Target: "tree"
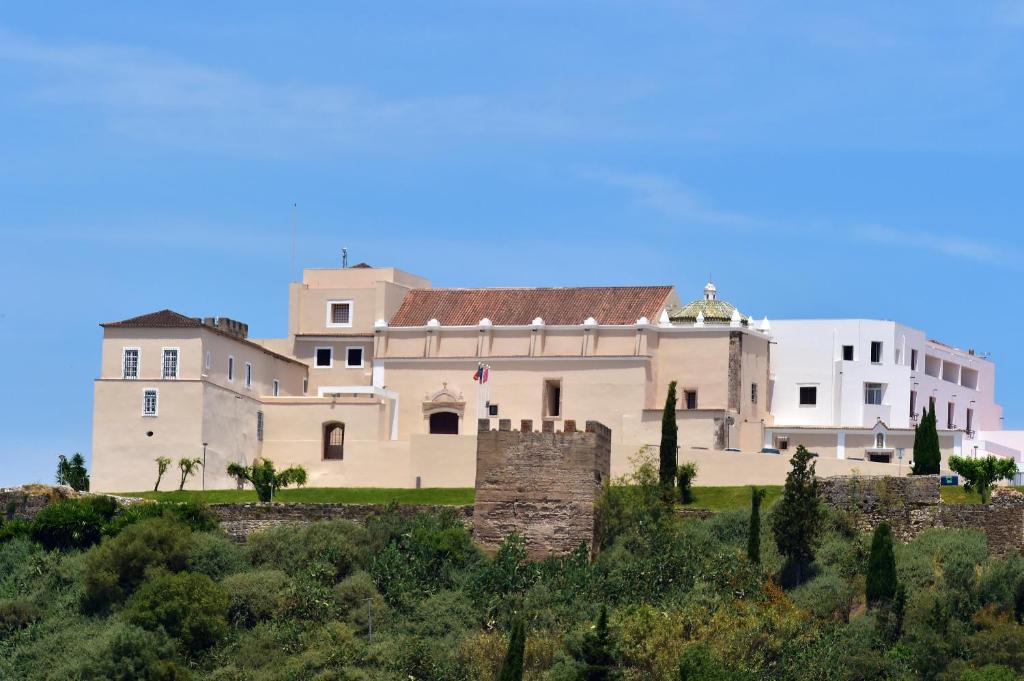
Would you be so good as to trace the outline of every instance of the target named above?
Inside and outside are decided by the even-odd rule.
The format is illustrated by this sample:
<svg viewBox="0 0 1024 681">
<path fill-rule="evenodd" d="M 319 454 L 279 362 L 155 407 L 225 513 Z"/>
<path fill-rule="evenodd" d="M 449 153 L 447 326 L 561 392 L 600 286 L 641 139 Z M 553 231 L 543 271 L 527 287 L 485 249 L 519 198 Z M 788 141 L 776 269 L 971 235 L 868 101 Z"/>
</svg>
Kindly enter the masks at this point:
<svg viewBox="0 0 1024 681">
<path fill-rule="evenodd" d="M 260 501 L 265 502 L 271 501 L 276 490 L 287 487 L 293 484 L 301 486 L 307 482 L 307 472 L 303 467 L 299 466 L 290 467 L 282 471 L 277 472 L 272 461 L 268 459 L 256 459 L 251 467 L 235 463 L 230 464 L 227 468 L 227 473 L 241 481 L 248 481 L 253 485 Z"/>
<path fill-rule="evenodd" d="M 751 510 L 749 523 L 748 536 L 747 557 L 753 563 L 760 564 L 760 506 L 767 490 L 751 487 Z"/>
<path fill-rule="evenodd" d="M 88 491 L 90 483 L 88 472 L 85 465 L 85 458 L 79 453 L 75 453 L 69 461 L 63 454 L 59 455 L 56 478 L 56 482 L 60 485 L 67 485 L 78 491 Z"/>
<path fill-rule="evenodd" d="M 499 681 L 522 681 L 524 669 L 524 657 L 526 636 L 525 631 L 525 625 L 522 619 L 518 617 L 514 621 L 510 637 L 509 646 L 499 674 Z"/>
<path fill-rule="evenodd" d="M 813 456 L 803 445 L 799 445 L 790 461 L 792 467 L 787 476 L 782 497 L 775 507 L 772 517 L 772 531 L 779 553 L 788 560 L 783 572 L 792 575 L 792 584 L 801 584 L 806 569 L 814 559 L 814 550 L 821 526 L 820 503 L 818 485 L 815 475 L 815 465 L 812 461 Z"/>
<path fill-rule="evenodd" d="M 990 455 L 983 458 L 976 459 L 954 456 L 949 459 L 950 469 L 964 477 L 965 481 L 965 489 L 970 492 L 976 491 L 980 494 L 982 503 L 988 503 L 993 485 L 1000 480 L 1012 480 L 1017 472 L 1016 462 L 1011 459 L 997 457 Z"/>
<path fill-rule="evenodd" d="M 696 478 L 698 468 L 696 462 L 686 462 L 678 467 L 676 476 L 679 500 L 682 504 L 690 504 L 694 500 L 692 488 L 692 482 Z"/>
<path fill-rule="evenodd" d="M 608 681 L 616 677 L 614 670 L 614 658 L 612 652 L 612 644 L 608 626 L 606 606 L 602 606 L 599 617 L 594 630 L 585 634 L 581 645 L 579 658 L 583 665 L 578 678 L 582 681 Z"/>
<path fill-rule="evenodd" d="M 672 489 L 677 465 L 678 437 L 678 427 L 676 421 L 676 382 L 672 381 L 669 386 L 663 413 L 661 433 L 659 476 L 663 498 L 666 503 L 671 503 L 673 496 Z"/>
<path fill-rule="evenodd" d="M 179 487 L 179 491 L 182 491 L 186 482 L 188 477 L 194 474 L 202 464 L 202 460 L 199 458 L 188 458 L 187 457 L 179 459 L 179 467 L 181 471 L 181 475 Z"/>
<path fill-rule="evenodd" d="M 875 529 L 869 553 L 866 580 L 866 600 L 869 607 L 888 603 L 892 601 L 897 592 L 897 581 L 892 532 L 888 523 L 882 522 Z"/>
<path fill-rule="evenodd" d="M 158 469 L 158 475 L 154 487 L 154 492 L 158 491 L 161 480 L 172 461 L 169 457 L 161 456 L 155 459 Z"/>
<path fill-rule="evenodd" d="M 732 677 L 723 668 L 705 642 L 696 642 L 683 647 L 678 673 L 678 681 L 726 681 Z"/>
<path fill-rule="evenodd" d="M 936 475 L 940 473 L 941 453 L 936 423 L 936 414 L 934 408 L 930 410 L 925 406 L 920 423 L 915 428 L 915 436 L 913 448 L 913 462 L 912 475 Z"/>
</svg>

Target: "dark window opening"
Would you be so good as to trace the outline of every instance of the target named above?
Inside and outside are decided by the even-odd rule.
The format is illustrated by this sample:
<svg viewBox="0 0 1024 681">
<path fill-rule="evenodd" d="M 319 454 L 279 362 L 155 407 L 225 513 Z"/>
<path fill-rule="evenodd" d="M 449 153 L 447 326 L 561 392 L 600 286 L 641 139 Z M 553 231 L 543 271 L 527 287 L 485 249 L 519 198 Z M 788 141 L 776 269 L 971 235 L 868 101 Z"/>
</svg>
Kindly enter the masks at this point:
<svg viewBox="0 0 1024 681">
<path fill-rule="evenodd" d="M 912 348 L 911 353 L 910 362 L 910 366 L 912 371 L 916 371 L 917 367 L 918 359 L 918 351 Z"/>
<path fill-rule="evenodd" d="M 868 460 L 872 462 L 881 463 L 891 463 L 891 454 L 887 452 L 868 452 Z"/>
<path fill-rule="evenodd" d="M 871 363 L 881 363 L 882 359 L 882 342 L 878 341 L 872 341 L 870 353 L 871 353 Z"/>
<path fill-rule="evenodd" d="M 330 367 L 332 364 L 332 349 L 328 347 L 326 348 L 317 348 L 315 356 L 315 367 Z"/>
<path fill-rule="evenodd" d="M 854 361 L 854 345 L 844 345 L 842 348 L 842 357 L 844 361 Z"/>
<path fill-rule="evenodd" d="M 694 410 L 698 408 L 697 390 L 686 390 L 684 393 L 684 402 L 686 410 Z"/>
<path fill-rule="evenodd" d="M 947 428 L 951 430 L 955 428 L 955 403 L 949 402 L 947 406 Z"/>
<path fill-rule="evenodd" d="M 453 412 L 435 412 L 429 416 L 429 430 L 430 434 L 453 434 L 457 435 L 459 431 L 459 417 L 457 413 Z"/>
<path fill-rule="evenodd" d="M 561 384 L 560 380 L 547 380 L 544 384 L 544 416 L 548 418 L 557 418 L 561 417 Z"/>
<path fill-rule="evenodd" d="M 359 347 L 349 347 L 346 352 L 346 365 L 349 367 L 362 367 L 363 363 L 363 348 Z"/>
<path fill-rule="evenodd" d="M 916 419 L 917 415 L 916 411 L 917 393 L 916 391 L 910 391 L 910 410 L 909 414 L 912 419 Z"/>
<path fill-rule="evenodd" d="M 499 417 L 499 404 L 487 402 L 487 407 L 488 417 Z"/>
<path fill-rule="evenodd" d="M 967 409 L 966 414 L 966 430 L 969 432 L 973 432 L 973 423 L 974 409 Z"/>
<path fill-rule="evenodd" d="M 801 386 L 799 389 L 799 402 L 800 406 L 816 406 L 817 386 Z"/>
<path fill-rule="evenodd" d="M 335 422 L 324 424 L 323 431 L 323 458 L 326 460 L 342 460 L 344 455 L 344 446 L 345 428 L 344 424 Z"/>
</svg>

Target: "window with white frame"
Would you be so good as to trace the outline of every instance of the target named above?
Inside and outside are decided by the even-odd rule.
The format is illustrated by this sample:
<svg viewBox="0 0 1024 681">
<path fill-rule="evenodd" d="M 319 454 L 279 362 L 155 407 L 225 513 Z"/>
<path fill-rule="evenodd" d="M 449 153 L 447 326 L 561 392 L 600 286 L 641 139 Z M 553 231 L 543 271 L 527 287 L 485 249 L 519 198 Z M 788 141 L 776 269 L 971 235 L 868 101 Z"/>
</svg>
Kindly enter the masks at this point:
<svg viewBox="0 0 1024 681">
<path fill-rule="evenodd" d="M 123 379 L 138 379 L 139 367 L 140 352 L 139 348 L 123 348 Z"/>
<path fill-rule="evenodd" d="M 352 327 L 352 300 L 334 300 L 327 303 L 327 312 L 326 327 Z"/>
<path fill-rule="evenodd" d="M 363 348 L 358 346 L 346 347 L 346 368 L 361 368 L 364 366 L 363 361 Z"/>
<path fill-rule="evenodd" d="M 145 389 L 143 395 L 143 416 L 156 416 L 158 411 L 158 393 L 157 389 Z"/>
<path fill-rule="evenodd" d="M 854 345 L 842 345 L 842 359 L 845 361 L 854 361 Z"/>
<path fill-rule="evenodd" d="M 799 386 L 799 406 L 816 406 L 817 402 L 817 386 Z"/>
<path fill-rule="evenodd" d="M 252 388 L 253 375 L 252 364 L 246 361 L 245 366 L 245 388 Z"/>
<path fill-rule="evenodd" d="M 256 415 L 257 417 L 256 428 L 257 426 L 257 441 L 263 442 L 264 436 L 264 413 L 261 411 L 257 411 Z"/>
<path fill-rule="evenodd" d="M 278 379 L 273 379 L 272 386 L 272 393 L 275 397 L 279 396 L 280 385 Z"/>
<path fill-rule="evenodd" d="M 883 385 L 879 383 L 865 383 L 865 405 L 881 405 L 883 397 Z"/>
<path fill-rule="evenodd" d="M 179 352 L 178 348 L 164 348 L 162 356 L 162 378 L 166 380 L 178 378 Z"/>
<path fill-rule="evenodd" d="M 314 366 L 318 368 L 331 368 L 333 365 L 333 349 L 330 347 L 317 347 L 315 350 Z"/>
<path fill-rule="evenodd" d="M 882 362 L 882 341 L 872 341 L 870 348 L 870 359 L 871 363 L 878 364 Z"/>
<path fill-rule="evenodd" d="M 234 357 L 229 355 L 228 360 L 228 366 L 227 375 L 228 381 L 233 382 L 234 378 Z"/>
</svg>

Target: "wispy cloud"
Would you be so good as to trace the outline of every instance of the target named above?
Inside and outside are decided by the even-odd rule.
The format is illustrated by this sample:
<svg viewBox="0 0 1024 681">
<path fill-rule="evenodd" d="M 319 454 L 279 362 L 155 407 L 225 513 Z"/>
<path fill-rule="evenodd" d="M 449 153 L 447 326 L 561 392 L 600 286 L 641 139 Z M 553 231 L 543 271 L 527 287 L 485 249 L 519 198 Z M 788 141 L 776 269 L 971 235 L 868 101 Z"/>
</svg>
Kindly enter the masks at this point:
<svg viewBox="0 0 1024 681">
<path fill-rule="evenodd" d="M 116 131 L 174 143 L 240 147 L 257 153 L 264 150 L 282 151 L 293 145 L 345 145 L 374 146 L 452 138 L 468 139 L 478 136 L 549 136 L 572 137 L 586 134 L 587 125 L 561 110 L 543 107 L 539 102 L 474 92 L 408 98 L 391 97 L 338 84 L 277 83 L 258 80 L 241 73 L 189 61 L 151 50 L 117 45 L 51 45 L 18 35 L 0 28 L 0 60 L 32 68 L 32 86 L 6 94 L 38 102 L 84 104 L 97 109 Z"/>
<path fill-rule="evenodd" d="M 869 243 L 909 250 L 921 250 L 960 260 L 993 265 L 1016 270 L 1024 268 L 1024 250 L 1007 243 L 994 244 L 980 239 L 928 230 L 900 229 L 878 224 L 854 225 L 831 221 L 817 223 L 788 221 L 720 208 L 671 176 L 648 173 L 633 173 L 591 168 L 577 172 L 581 178 L 625 191 L 635 203 L 673 220 L 722 228 L 769 232 L 773 238 Z"/>
</svg>

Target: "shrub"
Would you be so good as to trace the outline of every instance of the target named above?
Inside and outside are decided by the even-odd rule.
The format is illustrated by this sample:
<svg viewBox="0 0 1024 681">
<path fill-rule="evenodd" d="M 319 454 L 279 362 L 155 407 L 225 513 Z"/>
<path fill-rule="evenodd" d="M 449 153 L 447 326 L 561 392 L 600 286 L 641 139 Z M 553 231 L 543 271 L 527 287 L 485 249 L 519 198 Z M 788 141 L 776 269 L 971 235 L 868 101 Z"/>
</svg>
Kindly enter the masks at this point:
<svg viewBox="0 0 1024 681">
<path fill-rule="evenodd" d="M 272 569 L 265 569 L 233 574 L 225 578 L 221 583 L 228 599 L 227 615 L 230 622 L 236 625 L 250 627 L 260 622 L 272 619 L 284 609 L 288 577 L 283 571 Z"/>
<path fill-rule="evenodd" d="M 378 591 L 370 575 L 363 571 L 356 571 L 334 587 L 334 596 L 341 617 L 359 633 L 368 632 L 371 619 L 376 629 L 387 619 L 388 607 L 385 600 Z"/>
<path fill-rule="evenodd" d="M 890 602 L 895 594 L 897 585 L 895 560 L 892 533 L 889 524 L 884 522 L 878 525 L 874 532 L 868 562 L 868 569 L 866 577 L 866 601 L 869 607 Z"/>
<path fill-rule="evenodd" d="M 1024 594 L 1024 558 L 1018 552 L 1004 559 L 990 559 L 985 565 L 979 577 L 977 589 L 979 600 L 982 605 L 993 604 L 1002 612 L 1012 615 L 1016 612 L 1018 594 Z"/>
<path fill-rule="evenodd" d="M 525 622 L 520 618 L 516 618 L 510 636 L 507 652 L 498 677 L 499 681 L 522 681 L 524 670 L 524 658 L 526 639 Z"/>
<path fill-rule="evenodd" d="M 8 520 L 0 520 L 0 544 L 10 541 L 13 539 L 30 536 L 31 532 L 31 523 L 25 520 L 19 519 L 12 519 Z"/>
<path fill-rule="evenodd" d="M 101 642 L 94 655 L 82 665 L 79 674 L 82 679 L 112 681 L 184 681 L 188 679 L 187 673 L 175 663 L 174 645 L 158 632 L 150 632 L 133 625 L 120 625 Z"/>
<path fill-rule="evenodd" d="M 170 520 L 159 518 L 149 520 L 127 527 L 120 535 L 106 541 L 87 555 L 83 583 L 84 588 L 83 605 L 89 611 L 102 611 L 117 603 L 123 602 L 143 581 L 146 571 L 153 568 L 161 568 L 173 572 L 181 571 L 187 567 L 190 548 L 190 533 L 188 529 Z"/>
<path fill-rule="evenodd" d="M 461 591 L 443 591 L 420 601 L 415 607 L 409 619 L 411 631 L 421 637 L 441 637 L 451 634 L 459 634 L 465 630 L 478 625 L 481 619 L 469 597 Z"/>
<path fill-rule="evenodd" d="M 104 527 L 103 532 L 105 536 L 115 536 L 127 526 L 147 519 L 158 518 L 167 518 L 177 521 L 196 532 L 216 531 L 219 526 L 216 519 L 204 505 L 192 502 L 154 502 L 152 503 L 138 503 L 124 508 L 111 519 Z"/>
<path fill-rule="evenodd" d="M 832 572 L 826 572 L 818 575 L 804 584 L 790 592 L 790 596 L 796 606 L 820 619 L 842 622 L 848 621 L 850 611 L 855 595 L 855 590 L 849 583 L 840 576 Z"/>
<path fill-rule="evenodd" d="M 251 467 L 235 463 L 228 464 L 227 473 L 240 481 L 246 481 L 252 484 L 261 502 L 269 502 L 273 500 L 274 492 L 281 488 L 285 488 L 293 484 L 301 487 L 307 480 L 307 472 L 303 467 L 299 466 L 290 467 L 282 471 L 277 471 L 272 461 L 265 459 L 256 459 Z"/>
<path fill-rule="evenodd" d="M 702 643 L 693 643 L 684 647 L 682 653 L 679 665 L 678 676 L 679 681 L 728 681 L 733 677 L 726 673 L 722 665 L 715 657 L 706 644 Z"/>
<path fill-rule="evenodd" d="M 279 568 L 291 576 L 307 575 L 331 585 L 348 575 L 354 567 L 365 562 L 363 547 L 366 541 L 366 531 L 347 521 L 337 520 L 300 525 L 290 524 L 269 528 L 250 537 L 246 547 L 253 565 Z"/>
<path fill-rule="evenodd" d="M 223 536 L 207 532 L 194 532 L 191 537 L 188 565 L 189 570 L 206 575 L 215 580 L 219 580 L 226 576 L 243 570 L 250 566 L 244 549 L 236 543 Z"/>
<path fill-rule="evenodd" d="M 228 599 L 223 589 L 208 577 L 200 574 L 158 572 L 144 582 L 127 602 L 124 614 L 128 621 L 151 631 L 161 629 L 174 638 L 178 639 L 188 652 L 196 654 L 216 643 L 226 632 L 226 617 L 228 606 Z"/>
<path fill-rule="evenodd" d="M 26 627 L 41 618 L 41 611 L 28 600 L 21 598 L 0 600 L 0 639 L 19 629 Z"/>
<path fill-rule="evenodd" d="M 962 672 L 958 678 L 958 681 L 1019 681 L 1020 677 L 1012 668 L 1002 665 L 986 665 L 976 669 L 969 669 Z"/>
<path fill-rule="evenodd" d="M 676 472 L 676 483 L 679 502 L 684 505 L 691 504 L 694 500 L 692 485 L 693 481 L 697 476 L 697 472 L 698 468 L 696 462 L 687 462 L 680 465 Z"/>
<path fill-rule="evenodd" d="M 104 524 L 113 516 L 117 508 L 116 502 L 108 497 L 97 496 L 78 499 L 69 499 L 50 504 L 41 509 L 32 522 L 31 536 L 48 550 L 67 550 L 88 548 L 100 541 Z"/>
</svg>

